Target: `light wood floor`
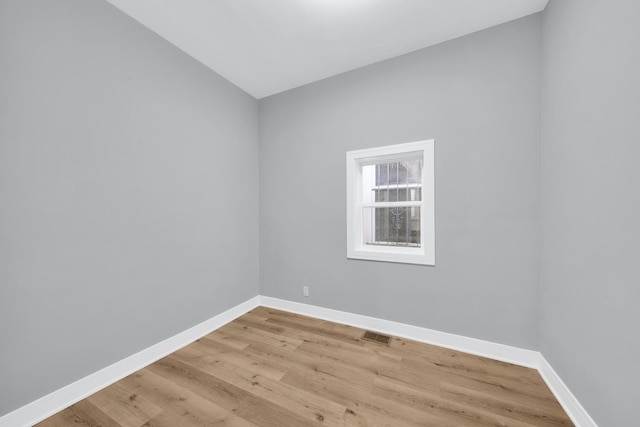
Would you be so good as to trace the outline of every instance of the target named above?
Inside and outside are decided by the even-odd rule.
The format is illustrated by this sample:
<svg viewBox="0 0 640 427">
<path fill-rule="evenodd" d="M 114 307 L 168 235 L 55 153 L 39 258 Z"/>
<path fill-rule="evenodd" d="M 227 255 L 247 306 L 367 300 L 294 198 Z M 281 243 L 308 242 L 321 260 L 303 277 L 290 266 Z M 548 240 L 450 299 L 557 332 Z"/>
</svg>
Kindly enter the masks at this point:
<svg viewBox="0 0 640 427">
<path fill-rule="evenodd" d="M 192 344 L 118 382 L 42 422 L 38 426 L 168 426 L 253 426 L 296 427 L 312 425 L 341 426 L 566 426 L 573 425 L 536 371 L 514 365 L 395 337 L 389 346 L 362 340 L 363 330 L 271 309 L 259 307 Z"/>
</svg>

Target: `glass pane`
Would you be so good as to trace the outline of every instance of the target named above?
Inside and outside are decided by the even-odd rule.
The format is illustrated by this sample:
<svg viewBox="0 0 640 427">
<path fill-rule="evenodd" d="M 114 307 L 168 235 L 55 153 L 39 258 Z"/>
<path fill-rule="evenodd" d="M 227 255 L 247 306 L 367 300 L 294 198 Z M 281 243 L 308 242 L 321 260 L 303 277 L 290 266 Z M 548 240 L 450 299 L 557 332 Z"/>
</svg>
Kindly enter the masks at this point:
<svg viewBox="0 0 640 427">
<path fill-rule="evenodd" d="M 363 174 L 363 203 L 382 202 L 413 201 L 421 201 L 421 195 L 422 159 L 409 159 L 402 161 L 390 162 L 364 166 L 362 170 Z"/>
<path fill-rule="evenodd" d="M 420 247 L 420 207 L 399 207 L 381 208 L 367 207 L 363 208 L 364 244 L 369 245 L 377 245 L 400 246 Z"/>
<path fill-rule="evenodd" d="M 412 159 L 403 161 L 387 163 L 383 163 L 375 165 L 377 170 L 376 181 L 376 185 L 404 185 L 408 183 L 420 183 L 422 163 L 422 159 Z"/>
</svg>

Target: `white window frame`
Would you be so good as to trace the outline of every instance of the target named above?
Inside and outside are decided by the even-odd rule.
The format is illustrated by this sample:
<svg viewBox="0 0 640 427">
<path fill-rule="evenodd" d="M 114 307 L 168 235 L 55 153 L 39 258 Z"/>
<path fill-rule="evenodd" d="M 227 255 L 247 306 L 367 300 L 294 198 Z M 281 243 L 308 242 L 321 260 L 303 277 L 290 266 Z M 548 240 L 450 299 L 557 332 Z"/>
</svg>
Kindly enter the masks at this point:
<svg viewBox="0 0 640 427">
<path fill-rule="evenodd" d="M 347 176 L 347 258 L 391 262 L 427 265 L 435 266 L 435 184 L 434 139 L 352 151 L 346 152 Z M 362 170 L 363 166 L 402 159 L 409 156 L 421 156 L 423 161 L 421 195 L 420 202 L 411 202 L 411 204 L 420 207 L 420 247 L 410 247 L 386 245 L 364 245 L 364 224 L 363 181 Z"/>
</svg>

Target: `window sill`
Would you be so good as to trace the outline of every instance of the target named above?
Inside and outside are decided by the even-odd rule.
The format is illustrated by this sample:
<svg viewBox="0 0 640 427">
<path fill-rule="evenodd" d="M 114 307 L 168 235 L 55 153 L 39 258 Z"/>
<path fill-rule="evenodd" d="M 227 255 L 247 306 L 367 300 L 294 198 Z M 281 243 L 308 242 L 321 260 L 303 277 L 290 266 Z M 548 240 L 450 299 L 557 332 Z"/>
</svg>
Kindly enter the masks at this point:
<svg viewBox="0 0 640 427">
<path fill-rule="evenodd" d="M 425 254 L 424 250 L 419 248 L 397 247 L 393 247 L 393 251 L 390 251 L 388 247 L 384 246 L 382 247 L 368 248 L 349 250 L 347 256 L 348 259 L 375 261 L 387 262 L 411 264 L 435 266 L 435 257 Z"/>
</svg>

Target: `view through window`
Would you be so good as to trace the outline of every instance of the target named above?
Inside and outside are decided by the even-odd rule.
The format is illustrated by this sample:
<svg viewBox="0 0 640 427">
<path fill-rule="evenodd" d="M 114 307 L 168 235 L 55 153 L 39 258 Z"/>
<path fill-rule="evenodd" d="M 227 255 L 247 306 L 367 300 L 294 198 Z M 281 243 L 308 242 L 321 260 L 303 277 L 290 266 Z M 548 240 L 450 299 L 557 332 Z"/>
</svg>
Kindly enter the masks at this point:
<svg viewBox="0 0 640 427">
<path fill-rule="evenodd" d="M 414 158 L 399 161 L 363 166 L 362 174 L 363 178 L 363 231 L 364 245 L 420 246 L 420 204 L 422 193 L 422 159 Z"/>
</svg>

